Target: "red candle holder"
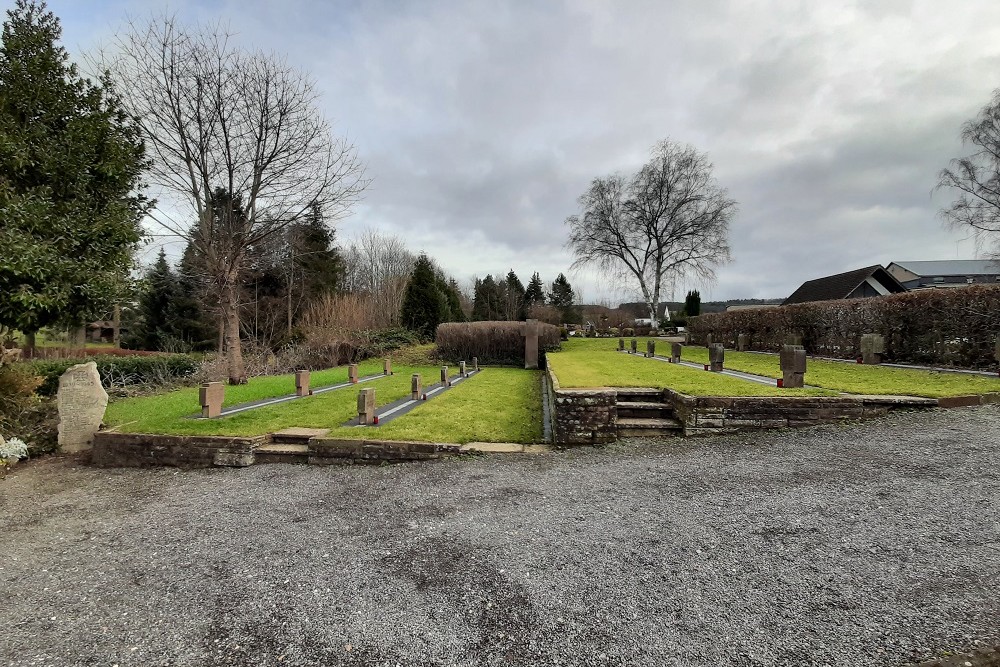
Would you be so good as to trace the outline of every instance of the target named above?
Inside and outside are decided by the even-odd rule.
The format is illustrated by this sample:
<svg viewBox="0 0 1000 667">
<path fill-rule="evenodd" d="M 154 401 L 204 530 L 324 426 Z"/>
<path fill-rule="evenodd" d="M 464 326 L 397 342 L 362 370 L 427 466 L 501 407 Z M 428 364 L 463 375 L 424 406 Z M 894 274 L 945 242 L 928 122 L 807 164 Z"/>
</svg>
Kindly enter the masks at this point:
<svg viewBox="0 0 1000 667">
<path fill-rule="evenodd" d="M 780 378 L 776 380 L 777 387 L 779 388 L 783 388 L 783 379 Z"/>
</svg>

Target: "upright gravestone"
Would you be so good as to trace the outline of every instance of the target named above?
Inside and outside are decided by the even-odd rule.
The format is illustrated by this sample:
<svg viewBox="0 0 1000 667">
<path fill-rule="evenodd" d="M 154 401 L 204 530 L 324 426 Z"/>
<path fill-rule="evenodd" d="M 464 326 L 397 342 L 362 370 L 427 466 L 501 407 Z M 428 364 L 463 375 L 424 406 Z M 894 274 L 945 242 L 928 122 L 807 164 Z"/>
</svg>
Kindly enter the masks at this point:
<svg viewBox="0 0 1000 667">
<path fill-rule="evenodd" d="M 374 423 L 375 417 L 375 388 L 364 388 L 359 391 L 358 398 L 358 414 L 359 424 L 364 425 L 368 425 Z"/>
<path fill-rule="evenodd" d="M 715 372 L 720 372 L 723 370 L 725 349 L 722 344 L 713 344 L 709 349 L 709 370 Z"/>
<path fill-rule="evenodd" d="M 670 359 L 671 363 L 679 363 L 681 358 L 682 349 L 682 345 L 679 343 L 672 343 L 671 348 L 671 355 Z"/>
<path fill-rule="evenodd" d="M 714 343 L 713 339 L 713 335 L 711 333 L 707 333 L 709 334 L 706 334 L 706 348 L 707 348 L 711 349 Z"/>
<path fill-rule="evenodd" d="M 684 339 L 683 344 L 686 345 L 690 345 L 691 343 L 691 336 L 690 332 L 686 331 L 684 333 Z"/>
<path fill-rule="evenodd" d="M 390 358 L 385 358 L 383 365 L 383 374 L 388 376 L 393 374 L 392 367 L 392 363 Z"/>
<path fill-rule="evenodd" d="M 783 388 L 800 388 L 804 386 L 804 374 L 806 370 L 806 351 L 802 346 L 784 345 L 779 355 L 780 363 L 780 367 L 783 375 L 782 384 Z"/>
<path fill-rule="evenodd" d="M 646 358 L 653 358 L 655 355 L 655 341 L 651 339 L 647 341 L 647 345 Z"/>
<path fill-rule="evenodd" d="M 422 378 L 420 374 L 413 374 L 411 377 L 411 400 L 420 400 L 422 392 Z"/>
<path fill-rule="evenodd" d="M 473 357 L 472 359 L 473 369 L 474 371 L 478 371 L 479 369 L 478 361 L 478 357 Z"/>
<path fill-rule="evenodd" d="M 882 356 L 885 351 L 885 346 L 884 339 L 881 335 L 875 334 L 865 334 L 861 336 L 860 344 L 862 355 L 862 364 L 880 364 Z"/>
<path fill-rule="evenodd" d="M 636 354 L 637 352 L 637 341 L 634 337 L 630 342 L 630 353 L 632 354 Z"/>
<path fill-rule="evenodd" d="M 538 321 L 533 319 L 527 319 L 523 327 L 525 342 L 525 369 L 539 369 L 539 336 Z"/>
<path fill-rule="evenodd" d="M 747 347 L 747 342 L 748 338 L 746 334 L 738 334 L 737 339 L 737 351 L 742 352 L 746 351 Z"/>
<path fill-rule="evenodd" d="M 301 397 L 310 395 L 310 372 L 307 370 L 300 370 L 295 372 L 295 379 L 296 395 Z"/>
<path fill-rule="evenodd" d="M 468 375 L 466 367 L 466 363 L 464 360 L 459 362 L 459 371 L 460 375 L 464 378 L 469 376 Z"/>
<path fill-rule="evenodd" d="M 64 372 L 59 381 L 57 400 L 59 418 L 58 431 L 58 444 L 61 452 L 70 453 L 87 450 L 92 447 L 94 437 L 102 422 L 108 402 L 108 395 L 102 386 L 96 363 L 92 362 L 74 365 Z"/>
<path fill-rule="evenodd" d="M 449 373 L 448 366 L 445 365 L 441 367 L 440 375 L 440 379 L 441 383 L 444 387 L 451 387 L 448 377 Z"/>
<path fill-rule="evenodd" d="M 199 391 L 199 399 L 203 418 L 215 418 L 220 416 L 224 398 L 224 385 L 220 382 L 209 382 L 201 385 Z"/>
<path fill-rule="evenodd" d="M 625 349 L 625 343 L 624 338 L 619 338 L 618 345 L 618 350 L 620 351 L 624 351 Z"/>
<path fill-rule="evenodd" d="M 350 364 L 348 370 L 348 375 L 350 384 L 356 384 L 359 382 L 358 371 L 358 364 Z"/>
</svg>

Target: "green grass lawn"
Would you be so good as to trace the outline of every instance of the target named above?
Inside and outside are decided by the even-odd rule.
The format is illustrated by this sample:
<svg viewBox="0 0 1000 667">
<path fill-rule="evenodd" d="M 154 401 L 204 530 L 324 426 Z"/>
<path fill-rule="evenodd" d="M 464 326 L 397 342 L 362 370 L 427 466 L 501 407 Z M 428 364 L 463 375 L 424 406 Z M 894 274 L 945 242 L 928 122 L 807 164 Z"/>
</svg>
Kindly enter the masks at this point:
<svg viewBox="0 0 1000 667">
<path fill-rule="evenodd" d="M 1000 378 L 952 373 L 893 368 L 871 365 L 863 365 L 831 361 L 808 359 L 805 380 L 807 384 L 847 393 L 881 395 L 903 395 L 934 398 L 1000 392 Z M 778 356 L 726 350 L 724 364 L 726 368 L 774 378 L 781 376 Z M 701 364 L 708 363 L 708 348 L 696 346 L 684 346 L 681 359 Z"/>
<path fill-rule="evenodd" d="M 331 437 L 357 438 L 361 437 L 460 443 L 475 441 L 534 442 L 541 439 L 539 374 L 513 369 L 489 369 L 429 401 L 412 412 L 376 429 L 345 428 L 340 425 L 356 417 L 358 388 L 375 387 L 377 405 L 381 406 L 409 395 L 411 374 L 421 372 L 426 386 L 437 382 L 440 366 L 396 366 L 394 375 L 363 384 L 356 388 L 346 388 L 211 420 L 198 420 L 186 418 L 199 412 L 198 388 L 188 388 L 154 396 L 124 399 L 110 403 L 104 422 L 120 432 L 196 435 L 256 436 L 290 427 L 331 428 Z M 293 375 L 253 378 L 248 385 L 226 388 L 226 406 L 291 393 L 295 390 Z M 346 381 L 347 367 L 312 373 L 312 386 L 316 388 Z M 360 364 L 359 375 L 370 375 L 381 371 L 381 360 Z"/>
<path fill-rule="evenodd" d="M 668 388 L 685 394 L 699 396 L 781 396 L 832 395 L 830 391 L 811 389 L 782 389 L 683 366 L 617 352 L 618 339 L 599 339 L 573 338 L 563 343 L 563 351 L 546 354 L 547 363 L 554 372 L 562 388 L 606 387 L 645 387 Z M 658 354 L 669 355 L 669 344 L 658 341 Z M 645 351 L 646 339 L 639 339 L 639 351 Z"/>
</svg>

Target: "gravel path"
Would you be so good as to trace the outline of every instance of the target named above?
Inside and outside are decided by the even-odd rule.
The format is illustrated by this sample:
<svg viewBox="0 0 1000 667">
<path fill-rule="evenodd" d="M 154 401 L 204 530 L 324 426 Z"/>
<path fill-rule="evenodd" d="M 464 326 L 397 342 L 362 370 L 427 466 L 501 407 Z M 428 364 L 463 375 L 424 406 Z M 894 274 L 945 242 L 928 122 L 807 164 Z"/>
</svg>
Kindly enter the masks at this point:
<svg viewBox="0 0 1000 667">
<path fill-rule="evenodd" d="M 238 470 L 97 470 L 60 458 L 28 463 L 0 482 L 0 665 L 712 665 L 892 665 L 1000 639 L 1000 409 L 990 407 L 900 415 L 851 427 L 833 426 L 792 432 L 582 449 L 530 457 L 493 457 L 399 466 L 326 468 L 274 465 Z"/>
</svg>

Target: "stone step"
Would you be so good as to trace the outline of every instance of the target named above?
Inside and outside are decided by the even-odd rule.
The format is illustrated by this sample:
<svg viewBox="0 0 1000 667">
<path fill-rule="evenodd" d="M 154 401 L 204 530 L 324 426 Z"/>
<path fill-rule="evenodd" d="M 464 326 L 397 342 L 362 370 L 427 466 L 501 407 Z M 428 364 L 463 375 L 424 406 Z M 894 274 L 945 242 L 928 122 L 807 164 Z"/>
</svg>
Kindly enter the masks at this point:
<svg viewBox="0 0 1000 667">
<path fill-rule="evenodd" d="M 657 402 L 662 400 L 663 394 L 662 390 L 654 388 L 620 388 L 616 390 L 616 399 L 619 403 L 624 402 Z"/>
<path fill-rule="evenodd" d="M 254 450 L 255 458 L 255 463 L 308 463 L 310 449 L 308 445 L 302 444 L 270 443 L 259 447 Z"/>
<path fill-rule="evenodd" d="M 617 401 L 617 414 L 619 418 L 669 418 L 673 417 L 673 409 L 671 405 L 659 402 L 643 401 Z"/>
<path fill-rule="evenodd" d="M 683 425 L 675 419 L 651 418 L 626 418 L 617 419 L 617 432 L 619 437 L 648 437 L 681 435 L 683 431 Z"/>
<path fill-rule="evenodd" d="M 326 435 L 330 429 L 314 429 L 293 427 L 272 433 L 270 437 L 272 443 L 279 444 L 283 444 L 306 445 L 312 437 L 320 437 Z"/>
</svg>

